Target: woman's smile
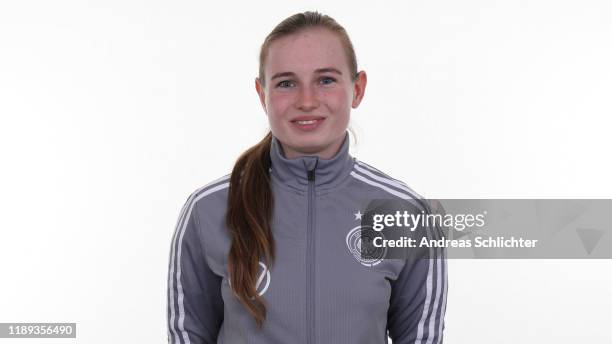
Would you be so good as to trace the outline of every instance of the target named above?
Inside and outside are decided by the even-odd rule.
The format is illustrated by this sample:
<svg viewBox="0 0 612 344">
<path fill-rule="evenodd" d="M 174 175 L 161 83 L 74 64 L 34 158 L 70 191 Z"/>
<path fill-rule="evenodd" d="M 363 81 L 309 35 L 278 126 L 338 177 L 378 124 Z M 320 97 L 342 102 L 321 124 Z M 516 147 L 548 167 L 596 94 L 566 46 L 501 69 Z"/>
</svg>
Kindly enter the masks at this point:
<svg viewBox="0 0 612 344">
<path fill-rule="evenodd" d="M 325 117 L 317 116 L 300 116 L 290 121 L 294 127 L 302 131 L 313 131 L 317 129 L 321 125 L 325 119 Z"/>
</svg>

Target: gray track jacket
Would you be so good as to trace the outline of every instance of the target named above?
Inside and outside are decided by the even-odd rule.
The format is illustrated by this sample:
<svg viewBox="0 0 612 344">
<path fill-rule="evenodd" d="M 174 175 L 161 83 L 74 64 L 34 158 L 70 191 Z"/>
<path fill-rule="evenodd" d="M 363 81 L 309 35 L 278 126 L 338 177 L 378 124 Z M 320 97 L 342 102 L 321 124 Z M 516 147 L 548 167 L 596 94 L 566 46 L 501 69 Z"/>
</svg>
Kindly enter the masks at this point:
<svg viewBox="0 0 612 344">
<path fill-rule="evenodd" d="M 272 226 L 277 253 L 275 264 L 270 269 L 261 262 L 257 289 L 267 304 L 267 316 L 262 329 L 257 329 L 254 321 L 231 291 L 228 279 L 227 260 L 231 239 L 225 224 L 225 212 L 228 194 L 229 175 L 198 189 L 190 195 L 181 211 L 172 241 L 169 264 L 168 285 L 168 343 L 226 343 L 230 344 L 289 343 L 323 344 L 328 343 L 372 344 L 387 343 L 389 335 L 394 344 L 416 343 L 421 344 L 442 343 L 447 289 L 446 257 L 442 255 L 435 259 L 406 260 L 390 259 L 374 262 L 363 259 L 355 251 L 354 232 L 359 230 L 361 213 L 369 199 L 421 198 L 405 185 L 349 155 L 348 132 L 342 147 L 334 158 L 327 160 L 310 155 L 287 160 L 277 139 L 273 138 L 270 155 L 272 190 L 275 199 Z"/>
</svg>

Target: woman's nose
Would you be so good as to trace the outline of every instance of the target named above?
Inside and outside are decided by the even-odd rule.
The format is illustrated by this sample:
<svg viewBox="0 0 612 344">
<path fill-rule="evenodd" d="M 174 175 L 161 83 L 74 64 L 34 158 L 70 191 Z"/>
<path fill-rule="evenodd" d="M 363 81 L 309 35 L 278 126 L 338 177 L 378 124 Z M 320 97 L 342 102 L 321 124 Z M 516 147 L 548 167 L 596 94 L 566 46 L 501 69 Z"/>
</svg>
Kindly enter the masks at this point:
<svg viewBox="0 0 612 344">
<path fill-rule="evenodd" d="M 311 87 L 302 87 L 299 93 L 297 103 L 298 108 L 303 110 L 307 110 L 319 107 L 319 101 L 315 90 Z"/>
</svg>

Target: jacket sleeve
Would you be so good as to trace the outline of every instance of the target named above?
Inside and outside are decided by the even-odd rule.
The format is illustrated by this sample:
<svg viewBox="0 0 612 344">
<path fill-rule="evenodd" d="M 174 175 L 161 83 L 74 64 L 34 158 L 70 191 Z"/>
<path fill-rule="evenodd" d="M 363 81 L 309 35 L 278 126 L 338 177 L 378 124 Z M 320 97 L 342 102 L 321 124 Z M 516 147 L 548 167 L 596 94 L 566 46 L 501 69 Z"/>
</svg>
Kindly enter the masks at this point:
<svg viewBox="0 0 612 344">
<path fill-rule="evenodd" d="M 445 248 L 430 248 L 424 250 L 420 258 L 407 259 L 405 264 L 398 277 L 393 283 L 389 308 L 387 325 L 393 344 L 443 344 L 444 317 L 446 308 L 447 284 L 447 275 L 446 252 Z M 440 228 L 434 228 L 434 231 L 428 229 L 426 234 L 429 239 L 440 239 L 442 235 Z"/>
<path fill-rule="evenodd" d="M 215 274 L 208 266 L 200 237 L 197 213 L 194 194 L 189 197 L 180 214 L 173 237 L 170 252 L 167 292 L 167 310 L 168 344 L 191 344 L 216 343 L 218 334 L 223 320 L 223 303 L 220 289 L 221 277 Z"/>
</svg>

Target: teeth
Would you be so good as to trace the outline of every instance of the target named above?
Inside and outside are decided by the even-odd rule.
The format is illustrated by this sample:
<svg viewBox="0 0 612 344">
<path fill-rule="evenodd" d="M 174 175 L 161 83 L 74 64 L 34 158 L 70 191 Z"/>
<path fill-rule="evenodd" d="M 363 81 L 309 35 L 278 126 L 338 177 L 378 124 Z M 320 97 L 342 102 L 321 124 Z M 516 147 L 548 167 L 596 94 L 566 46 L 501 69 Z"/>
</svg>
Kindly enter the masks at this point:
<svg viewBox="0 0 612 344">
<path fill-rule="evenodd" d="M 313 124 L 317 121 L 315 120 L 306 120 L 304 121 L 297 121 L 298 124 L 303 125 Z"/>
</svg>

